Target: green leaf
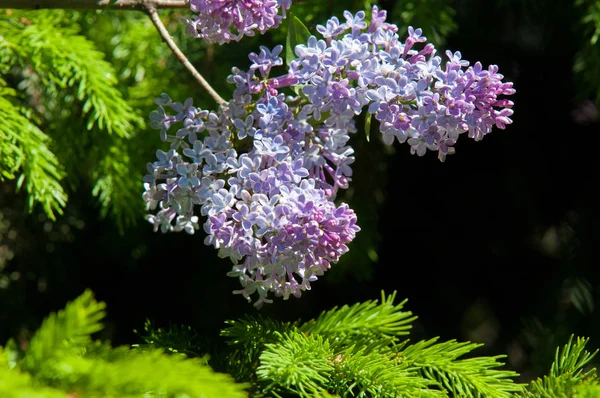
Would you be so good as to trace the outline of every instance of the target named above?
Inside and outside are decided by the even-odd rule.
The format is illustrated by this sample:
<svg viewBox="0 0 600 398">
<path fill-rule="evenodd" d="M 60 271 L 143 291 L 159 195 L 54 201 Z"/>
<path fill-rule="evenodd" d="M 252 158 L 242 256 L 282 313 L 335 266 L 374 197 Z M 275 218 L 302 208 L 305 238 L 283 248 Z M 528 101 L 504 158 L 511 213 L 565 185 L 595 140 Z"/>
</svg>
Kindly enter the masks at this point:
<svg viewBox="0 0 600 398">
<path fill-rule="evenodd" d="M 372 114 L 368 112 L 367 111 L 365 118 L 365 134 L 367 142 L 370 142 L 371 122 L 372 120 Z"/>
<path fill-rule="evenodd" d="M 295 53 L 295 49 L 296 45 L 306 43 L 311 34 L 307 27 L 296 17 L 290 12 L 289 14 L 288 33 L 286 39 L 286 65 L 290 66 L 292 60 L 296 58 Z"/>
</svg>

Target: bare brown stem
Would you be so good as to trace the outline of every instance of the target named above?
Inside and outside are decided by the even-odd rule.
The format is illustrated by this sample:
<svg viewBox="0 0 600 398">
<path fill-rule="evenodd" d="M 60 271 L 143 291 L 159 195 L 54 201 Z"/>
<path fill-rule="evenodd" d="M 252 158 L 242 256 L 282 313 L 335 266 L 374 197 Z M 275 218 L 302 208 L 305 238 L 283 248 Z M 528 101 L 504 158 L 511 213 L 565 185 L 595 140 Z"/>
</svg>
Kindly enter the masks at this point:
<svg viewBox="0 0 600 398">
<path fill-rule="evenodd" d="M 180 62 L 186 67 L 200 84 L 218 104 L 225 103 L 224 99 L 217 93 L 190 62 L 173 40 L 169 33 L 160 19 L 157 9 L 162 8 L 188 8 L 188 0 L 118 0 L 110 5 L 110 9 L 119 10 L 138 10 L 145 11 L 149 16 L 162 38 L 177 57 Z M 25 9 L 76 9 L 80 10 L 91 9 L 104 9 L 108 7 L 110 0 L 0 0 L 0 9 L 4 8 Z"/>
<path fill-rule="evenodd" d="M 156 28 L 163 39 L 178 59 L 191 73 L 200 84 L 219 105 L 225 102 L 225 101 L 212 87 L 196 69 L 190 62 L 173 40 L 161 20 L 155 7 L 151 5 L 147 5 L 146 10 Z"/>
</svg>

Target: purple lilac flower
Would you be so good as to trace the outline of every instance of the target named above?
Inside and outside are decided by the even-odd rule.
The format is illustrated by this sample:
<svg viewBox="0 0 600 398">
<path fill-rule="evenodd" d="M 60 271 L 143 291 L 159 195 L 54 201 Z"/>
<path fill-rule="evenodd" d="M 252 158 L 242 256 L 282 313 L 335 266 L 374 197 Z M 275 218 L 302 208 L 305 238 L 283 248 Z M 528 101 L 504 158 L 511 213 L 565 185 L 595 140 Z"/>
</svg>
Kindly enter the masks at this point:
<svg viewBox="0 0 600 398">
<path fill-rule="evenodd" d="M 322 112 L 329 112 L 329 122 L 340 128 L 351 113 L 359 114 L 365 105 L 379 123 L 384 142 L 391 145 L 396 137 L 400 143 L 408 140 L 412 152 L 421 156 L 428 150 L 438 151 L 438 157 L 443 161 L 447 154 L 455 153 L 452 147 L 460 134 L 467 132 L 470 138 L 481 140 L 495 126 L 503 130 L 511 121 L 513 101 L 500 97 L 515 93 L 511 82 L 502 82 L 503 77 L 494 64 L 485 70 L 479 62 L 470 67 L 460 52 L 446 52 L 447 61 L 443 63 L 432 44 L 427 44 L 422 30 L 409 27 L 407 39 L 402 43 L 397 33 L 397 26 L 385 23 L 386 13 L 374 6 L 369 26 L 364 22 L 364 13 L 345 13 L 346 23 L 340 24 L 337 18 L 330 19 L 325 25 L 317 28 L 325 40 L 311 36 L 306 45 L 298 45 L 295 52 L 298 57 L 291 64 L 290 73 L 296 77 L 306 98 L 314 107 L 311 115 L 318 121 Z"/>
<path fill-rule="evenodd" d="M 190 0 L 190 9 L 199 14 L 190 19 L 184 19 L 187 25 L 187 32 L 195 37 L 203 39 L 210 43 L 217 43 L 221 44 L 233 41 L 238 41 L 244 36 L 254 36 L 256 30 L 263 34 L 269 29 L 278 27 L 285 15 L 286 11 L 291 5 L 291 0 L 230 0 L 226 1 L 218 0 Z M 278 14 L 281 7 L 282 15 Z"/>
<path fill-rule="evenodd" d="M 281 46 L 249 54 L 251 64 L 247 72 L 234 67 L 228 81 L 235 85 L 233 98 L 215 111 L 197 110 L 189 99 L 183 103 L 174 102 L 164 93 L 156 102 L 159 109 L 151 114 L 152 126 L 160 130 L 161 139 L 171 145 L 169 152 L 157 151 L 157 160 L 147 165 L 148 173 L 144 178 L 144 196 L 148 209 L 156 212 L 147 218 L 157 231 L 185 231 L 191 234 L 200 228 L 196 208 L 204 217 L 205 244 L 214 246 L 221 257 L 229 257 L 234 265 L 229 275 L 239 279 L 243 288 L 235 292 L 250 300 L 257 295 L 256 305 L 271 302 L 270 296 L 298 297 L 344 253 L 359 230 L 354 212 L 345 204 L 335 205 L 334 199 L 339 189 L 347 189 L 351 181 L 354 151 L 350 145 L 350 134 L 356 132 L 354 117 L 364 110 L 374 115 L 386 144 L 409 142 L 410 152 L 422 156 L 428 151 L 436 151 L 441 161 L 454 152 L 458 137 L 464 133 L 476 140 L 482 139 L 495 126 L 502 129 L 511 122 L 513 102 L 501 97 L 515 93 L 511 83 L 504 81 L 495 64 L 486 69 L 477 61 L 472 67 L 459 52 L 447 52 L 445 64 L 419 29 L 409 28 L 407 40 L 401 42 L 396 26 L 386 22 L 386 12 L 373 7 L 371 21 L 365 21 L 365 12 L 344 13 L 344 24 L 335 17 L 316 29 L 324 39 L 311 36 L 306 44 L 295 47 L 296 58 L 285 75 L 271 76 L 274 67 L 282 65 Z M 192 1 L 192 7 L 207 6 L 206 20 L 228 17 L 233 4 L 252 4 L 239 0 L 218 4 L 228 12 L 216 15 L 217 1 Z M 209 27 L 195 31 L 199 34 L 211 35 Z M 214 37 L 229 37 L 226 32 L 220 31 Z M 250 12 L 240 7 L 235 12 Z"/>
<path fill-rule="evenodd" d="M 156 230 L 195 232 L 200 226 L 192 208 L 200 206 L 200 214 L 208 217 L 203 227 L 207 235 L 205 243 L 214 246 L 222 257 L 230 257 L 234 264 L 230 275 L 239 278 L 243 288 L 237 292 L 249 300 L 254 293 L 258 294 L 257 306 L 271 301 L 269 294 L 282 297 L 299 296 L 348 250 L 348 244 L 359 230 L 354 212 L 345 205 L 337 206 L 332 201 L 334 189 L 347 187 L 353 161 L 352 150 L 347 144 L 347 130 L 322 127 L 316 131 L 296 118 L 282 95 L 271 96 L 266 89 L 251 114 L 234 117 L 232 111 L 242 102 L 234 100 L 223 105 L 217 113 L 198 110 L 188 111 L 192 104 L 176 105 L 165 96 L 158 100 L 159 110 L 155 113 L 169 120 L 173 129 L 179 124 L 204 125 L 204 137 L 192 142 L 189 134 L 182 137 L 177 146 L 168 152 L 157 151 L 157 161 L 148 165 L 149 174 L 145 178 L 145 198 L 149 210 L 159 208 L 158 212 L 147 217 Z M 231 138 L 234 133 L 240 138 L 251 136 L 254 144 L 247 153 L 238 154 L 233 147 Z M 313 162 L 310 170 L 304 167 L 306 139 L 317 147 L 320 161 Z M 162 135 L 165 141 L 171 140 L 168 128 Z M 157 128 L 162 128 L 164 122 L 155 116 Z M 170 108 L 177 113 L 170 116 L 165 108 Z M 182 147 L 184 157 L 178 154 Z"/>
</svg>

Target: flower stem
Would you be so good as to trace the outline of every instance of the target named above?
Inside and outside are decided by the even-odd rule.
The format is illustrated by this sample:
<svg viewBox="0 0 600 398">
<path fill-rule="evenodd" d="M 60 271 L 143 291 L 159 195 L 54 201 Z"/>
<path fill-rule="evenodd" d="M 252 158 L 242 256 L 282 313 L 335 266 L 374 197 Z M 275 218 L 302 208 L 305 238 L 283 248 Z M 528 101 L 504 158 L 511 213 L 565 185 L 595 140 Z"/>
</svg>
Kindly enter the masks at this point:
<svg viewBox="0 0 600 398">
<path fill-rule="evenodd" d="M 173 40 L 166 28 L 160 19 L 156 7 L 153 5 L 147 5 L 146 11 L 163 39 L 182 64 L 186 67 L 200 84 L 219 105 L 225 102 L 225 101 L 212 87 L 189 61 Z"/>
</svg>

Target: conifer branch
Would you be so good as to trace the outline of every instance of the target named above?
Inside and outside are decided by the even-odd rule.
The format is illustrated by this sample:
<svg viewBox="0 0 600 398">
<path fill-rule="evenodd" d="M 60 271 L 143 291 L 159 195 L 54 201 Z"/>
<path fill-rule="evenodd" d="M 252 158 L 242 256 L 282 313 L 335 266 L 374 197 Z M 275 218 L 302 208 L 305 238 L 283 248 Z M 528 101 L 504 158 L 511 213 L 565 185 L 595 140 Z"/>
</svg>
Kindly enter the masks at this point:
<svg viewBox="0 0 600 398">
<path fill-rule="evenodd" d="M 17 185 L 23 184 L 28 194 L 29 208 L 40 202 L 51 220 L 64 207 L 66 196 L 58 183 L 65 175 L 64 170 L 68 170 L 72 181 L 81 168 L 81 164 L 93 159 L 96 164 L 85 173 L 95 181 L 93 193 L 100 200 L 103 217 L 109 210 L 115 215 L 119 229 L 131 224 L 140 216 L 135 211 L 143 206 L 132 206 L 139 198 L 137 183 L 143 176 L 132 167 L 131 140 L 137 129 L 144 126 L 144 119 L 137 114 L 118 89 L 117 71 L 104 59 L 105 55 L 97 49 L 95 44 L 79 33 L 77 26 L 60 27 L 64 22 L 63 14 L 58 11 L 21 12 L 14 11 L 0 21 L 0 30 L 3 39 L 0 43 L 0 61 L 9 67 L 21 68 L 29 73 L 22 74 L 30 95 L 37 95 L 39 103 L 36 110 L 49 129 L 47 138 L 42 140 L 48 146 L 51 138 L 55 155 L 32 148 L 40 140 L 25 139 L 23 126 L 28 126 L 32 123 L 15 123 L 12 129 L 18 137 L 16 149 L 7 153 L 11 156 L 0 156 L 0 177 L 10 178 L 13 171 L 23 171 Z M 0 125 L 0 137 L 9 137 L 0 144 L 0 154 L 10 141 L 10 122 L 4 130 Z M 94 144 L 92 151 L 79 151 L 72 148 L 88 146 Z M 39 131 L 27 137 L 43 137 L 43 133 Z M 83 130 L 95 131 L 95 134 L 78 134 Z M 55 34 L 60 29 L 64 29 L 65 34 Z M 60 119 L 71 118 L 64 125 Z M 0 111 L 0 115 L 10 108 L 4 107 Z"/>
<path fill-rule="evenodd" d="M 313 397 L 326 391 L 326 387 L 335 369 L 333 362 L 334 353 L 328 340 L 318 335 L 307 335 L 296 332 L 282 334 L 276 333 L 280 341 L 275 344 L 266 344 L 266 350 L 260 355 L 260 365 L 256 372 L 259 379 L 265 383 L 264 392 L 273 392 L 276 397 L 279 389 L 282 393 L 291 392 L 300 397 Z"/>
<path fill-rule="evenodd" d="M 15 98 L 16 94 L 14 90 L 4 87 L 4 81 L 0 78 L 0 131 L 0 181 L 13 179 L 17 178 L 17 188 L 25 188 L 28 197 L 27 202 L 28 210 L 32 211 L 34 204 L 40 204 L 48 217 L 53 220 L 62 213 L 67 201 L 67 195 L 59 182 L 64 178 L 65 174 L 56 156 L 50 149 L 51 139 L 26 117 L 23 111 L 12 103 L 8 98 Z"/>
<path fill-rule="evenodd" d="M 394 337 L 408 334 L 412 327 L 411 323 L 417 318 L 409 311 L 401 311 L 407 299 L 394 306 L 396 291 L 387 297 L 382 291 L 381 302 L 375 300 L 358 303 L 352 306 L 345 305 L 340 308 L 335 307 L 327 312 L 323 312 L 319 317 L 308 322 L 301 326 L 302 331 L 310 333 L 319 333 L 331 337 L 335 335 L 339 343 L 355 342 L 362 336 L 370 340 L 374 337 L 380 339 L 385 336 Z"/>
<path fill-rule="evenodd" d="M 23 352 L 12 342 L 0 348 L 0 398 L 62 398 L 74 396 L 83 397 L 118 397 L 122 398 L 151 397 L 173 398 L 177 397 L 242 398 L 247 397 L 246 384 L 235 384 L 230 376 L 214 372 L 201 358 L 191 359 L 183 355 L 166 355 L 161 349 L 149 348 L 132 350 L 126 346 L 113 348 L 108 342 L 93 341 L 90 335 L 102 329 L 101 321 L 104 315 L 105 303 L 96 301 L 89 290 L 68 305 L 65 309 L 48 317 Z"/>
<path fill-rule="evenodd" d="M 398 352 L 397 361 L 403 365 L 407 365 L 418 371 L 421 376 L 435 382 L 439 387 L 453 397 L 475 398 L 479 397 L 502 398 L 510 398 L 514 393 L 523 391 L 523 385 L 514 383 L 512 379 L 519 375 L 512 371 L 500 369 L 504 365 L 500 360 L 505 356 L 463 358 L 469 353 L 482 345 L 480 344 L 465 342 L 458 342 L 454 340 L 438 343 L 436 338 L 428 340 L 424 340 L 403 348 Z"/>
<path fill-rule="evenodd" d="M 150 4 L 151 5 L 146 5 L 146 11 L 163 39 L 182 64 L 191 72 L 194 77 L 219 105 L 226 101 L 219 95 L 190 62 L 173 40 L 166 28 L 160 19 L 156 7 Z"/>
<path fill-rule="evenodd" d="M 116 10 L 144 10 L 150 6 L 157 8 L 186 8 L 188 3 L 184 0 L 118 0 L 111 4 L 111 0 L 0 0 L 0 8 L 27 9 L 76 9 L 80 10 L 91 9 L 101 9 L 109 7 Z"/>
<path fill-rule="evenodd" d="M 520 397 L 529 398 L 537 398 L 541 397 L 545 398 L 564 397 L 596 397 L 599 391 L 598 384 L 598 375 L 595 368 L 590 369 L 587 365 L 596 356 L 598 350 L 592 353 L 586 350 L 586 345 L 589 339 L 578 337 L 575 341 L 572 335 L 566 345 L 556 350 L 555 360 L 552 365 L 549 375 L 537 379 L 531 382 L 528 388 Z M 573 394 L 577 389 L 581 389 L 581 394 Z M 589 392 L 590 395 L 584 395 Z"/>
</svg>

